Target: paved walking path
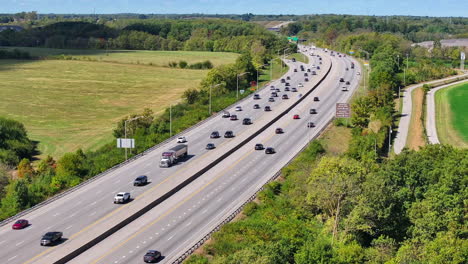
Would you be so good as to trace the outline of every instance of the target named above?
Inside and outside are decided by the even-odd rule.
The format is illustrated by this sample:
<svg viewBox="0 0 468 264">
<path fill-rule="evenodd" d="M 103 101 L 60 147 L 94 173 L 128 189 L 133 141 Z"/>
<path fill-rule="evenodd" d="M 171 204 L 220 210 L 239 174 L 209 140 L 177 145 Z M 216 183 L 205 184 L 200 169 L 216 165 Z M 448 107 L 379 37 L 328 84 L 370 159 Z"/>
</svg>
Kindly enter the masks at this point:
<svg viewBox="0 0 468 264">
<path fill-rule="evenodd" d="M 401 153 L 401 152 L 406 145 L 408 134 L 411 117 L 412 107 L 412 101 L 411 94 L 414 89 L 421 87 L 425 84 L 430 84 L 437 83 L 443 81 L 454 79 L 466 76 L 468 76 L 468 74 L 464 74 L 462 75 L 458 75 L 445 78 L 417 84 L 409 86 L 402 91 L 403 102 L 400 122 L 398 126 L 398 130 L 394 140 L 393 148 L 394 146 L 394 152 L 397 154 Z"/>
</svg>

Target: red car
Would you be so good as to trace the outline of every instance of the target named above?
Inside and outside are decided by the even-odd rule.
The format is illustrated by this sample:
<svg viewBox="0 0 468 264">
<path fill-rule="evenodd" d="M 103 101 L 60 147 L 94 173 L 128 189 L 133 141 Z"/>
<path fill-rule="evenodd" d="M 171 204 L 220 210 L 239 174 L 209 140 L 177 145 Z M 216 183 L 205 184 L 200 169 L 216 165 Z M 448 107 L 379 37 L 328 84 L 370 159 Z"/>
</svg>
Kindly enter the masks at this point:
<svg viewBox="0 0 468 264">
<path fill-rule="evenodd" d="M 299 115 L 297 114 L 296 113 L 293 117 L 293 119 L 300 119 Z"/>
<path fill-rule="evenodd" d="M 28 226 L 29 224 L 28 220 L 22 219 L 17 220 L 14 224 L 13 223 L 12 229 L 22 229 Z"/>
</svg>

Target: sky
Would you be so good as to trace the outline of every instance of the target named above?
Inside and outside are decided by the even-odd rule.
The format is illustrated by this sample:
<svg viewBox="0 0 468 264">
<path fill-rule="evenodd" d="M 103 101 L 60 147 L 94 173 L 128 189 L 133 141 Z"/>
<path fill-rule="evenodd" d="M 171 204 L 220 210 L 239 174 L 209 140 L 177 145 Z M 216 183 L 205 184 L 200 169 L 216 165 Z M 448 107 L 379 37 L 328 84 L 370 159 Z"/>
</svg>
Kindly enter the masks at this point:
<svg viewBox="0 0 468 264">
<path fill-rule="evenodd" d="M 36 11 L 40 13 L 53 13 L 62 14 L 66 13 L 85 14 L 137 13 L 148 14 L 190 14 L 194 13 L 213 14 L 242 14 L 246 13 L 261 14 L 293 14 L 297 15 L 312 14 L 343 14 L 366 15 L 399 15 L 432 16 L 444 17 L 449 16 L 468 16 L 468 0 L 338 0 L 222 0 L 0 0 L 0 13 L 16 13 L 24 11 Z"/>
</svg>

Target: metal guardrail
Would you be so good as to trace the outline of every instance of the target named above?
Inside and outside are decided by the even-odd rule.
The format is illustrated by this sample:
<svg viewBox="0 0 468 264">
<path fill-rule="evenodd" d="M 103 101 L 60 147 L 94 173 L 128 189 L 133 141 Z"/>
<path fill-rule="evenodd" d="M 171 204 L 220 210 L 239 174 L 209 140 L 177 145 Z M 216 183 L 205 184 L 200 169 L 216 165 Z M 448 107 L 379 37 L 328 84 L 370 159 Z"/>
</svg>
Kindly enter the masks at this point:
<svg viewBox="0 0 468 264">
<path fill-rule="evenodd" d="M 95 181 L 108 174 L 125 165 L 146 155 L 152 151 L 176 139 L 181 135 L 185 134 L 209 121 L 222 115 L 222 110 L 220 112 L 205 119 L 201 121 L 173 136 L 165 140 L 122 162 L 104 171 L 77 185 L 55 195 L 39 203 L 34 206 L 24 210 L 15 215 L 8 218 L 4 220 L 0 221 L 0 227 L 12 222 L 20 218 L 29 213 L 34 211 L 75 191 Z M 243 98 L 224 108 L 224 110 L 232 107 L 252 97 L 255 94 L 253 93 Z M 261 88 L 258 90 L 262 90 L 272 82 L 267 83 Z"/>
</svg>

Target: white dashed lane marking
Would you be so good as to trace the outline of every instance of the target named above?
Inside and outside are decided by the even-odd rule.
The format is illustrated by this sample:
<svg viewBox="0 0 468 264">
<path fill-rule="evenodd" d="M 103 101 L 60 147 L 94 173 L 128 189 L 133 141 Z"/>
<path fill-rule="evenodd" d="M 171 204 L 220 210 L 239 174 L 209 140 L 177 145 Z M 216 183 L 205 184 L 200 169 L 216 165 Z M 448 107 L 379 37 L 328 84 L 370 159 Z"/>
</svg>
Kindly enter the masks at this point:
<svg viewBox="0 0 468 264">
<path fill-rule="evenodd" d="M 10 261 L 16 258 L 18 256 L 14 256 L 10 258 L 6 261 Z"/>
<path fill-rule="evenodd" d="M 22 244 L 23 243 L 25 242 L 23 241 L 20 242 L 15 245 L 18 246 Z"/>
</svg>

